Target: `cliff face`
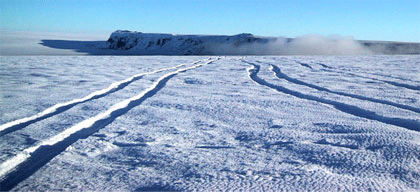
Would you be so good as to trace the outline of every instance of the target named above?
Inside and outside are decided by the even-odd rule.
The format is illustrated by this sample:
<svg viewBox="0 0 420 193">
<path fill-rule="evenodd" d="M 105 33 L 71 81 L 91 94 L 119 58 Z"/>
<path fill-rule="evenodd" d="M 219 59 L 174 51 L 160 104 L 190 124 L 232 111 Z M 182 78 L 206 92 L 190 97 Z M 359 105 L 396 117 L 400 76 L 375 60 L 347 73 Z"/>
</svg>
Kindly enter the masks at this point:
<svg viewBox="0 0 420 193">
<path fill-rule="evenodd" d="M 244 45 L 249 44 L 258 44 L 262 45 L 271 41 L 275 41 L 275 38 L 263 38 L 257 37 L 251 34 L 240 34 L 232 36 L 211 36 L 189 35 L 156 34 L 125 31 L 117 31 L 112 33 L 108 41 L 108 48 L 116 50 L 130 50 L 130 52 L 137 52 L 141 54 L 148 55 L 201 55 L 224 54 L 217 51 L 217 47 L 224 45 L 229 45 L 233 47 L 239 48 Z"/>
<path fill-rule="evenodd" d="M 268 55 L 283 55 L 282 49 L 286 50 L 294 44 L 295 39 L 289 38 L 259 37 L 246 33 L 230 36 L 187 35 L 158 34 L 152 33 L 145 33 L 119 30 L 112 33 L 110 37 L 107 41 L 107 48 L 111 50 L 119 50 L 130 54 L 141 55 Z M 353 41 L 374 54 L 420 54 L 420 43 L 387 42 L 383 41 Z M 288 54 L 302 54 L 298 52 L 285 52 Z M 323 49 L 320 47 L 312 49 Z"/>
</svg>

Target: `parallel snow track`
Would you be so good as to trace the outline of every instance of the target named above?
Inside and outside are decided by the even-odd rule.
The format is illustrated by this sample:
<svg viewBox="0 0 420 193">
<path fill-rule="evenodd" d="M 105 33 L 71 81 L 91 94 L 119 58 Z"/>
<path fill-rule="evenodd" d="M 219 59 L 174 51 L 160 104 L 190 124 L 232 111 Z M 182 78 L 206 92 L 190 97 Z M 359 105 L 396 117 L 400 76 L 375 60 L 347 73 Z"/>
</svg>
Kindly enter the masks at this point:
<svg viewBox="0 0 420 193">
<path fill-rule="evenodd" d="M 308 68 L 312 70 L 314 69 L 308 64 L 299 62 L 295 62 L 306 68 Z"/>
<path fill-rule="evenodd" d="M 86 138 L 112 122 L 118 117 L 124 114 L 133 108 L 141 104 L 142 102 L 156 94 L 159 90 L 163 88 L 170 79 L 179 73 L 194 69 L 204 65 L 212 63 L 215 60 L 208 60 L 207 62 L 198 64 L 169 73 L 166 74 L 161 77 L 150 87 L 139 94 L 126 100 L 119 102 L 106 111 L 94 117 L 85 120 L 63 131 L 57 135 L 47 140 L 43 141 L 37 145 L 26 149 L 14 157 L 4 162 L 0 166 L 0 191 L 6 191 L 10 190 L 23 180 L 30 176 L 56 156 L 63 152 L 68 147 L 79 139 Z"/>
<path fill-rule="evenodd" d="M 279 92 L 287 94 L 303 99 L 319 102 L 325 104 L 332 105 L 336 109 L 342 112 L 353 115 L 359 117 L 377 121 L 388 124 L 408 129 L 414 131 L 420 131 L 420 123 L 415 120 L 407 119 L 386 117 L 381 115 L 376 114 L 375 112 L 363 109 L 359 107 L 339 102 L 301 93 L 293 90 L 291 90 L 282 86 L 272 84 L 257 76 L 257 75 L 260 70 L 260 66 L 256 64 L 242 60 L 245 63 L 252 65 L 252 68 L 248 68 L 249 77 L 255 82 L 259 84 L 276 90 Z"/>
<path fill-rule="evenodd" d="M 71 108 L 76 105 L 92 100 L 100 98 L 122 89 L 131 83 L 142 78 L 144 76 L 178 68 L 187 65 L 185 64 L 181 64 L 176 66 L 157 70 L 150 72 L 143 73 L 137 74 L 128 78 L 124 80 L 113 83 L 108 87 L 104 89 L 96 91 L 82 98 L 76 99 L 71 100 L 63 103 L 59 103 L 46 109 L 38 114 L 28 117 L 23 118 L 0 125 L 0 137 L 12 132 L 19 130 L 31 124 L 48 118 L 63 112 Z M 191 64 L 196 64 L 200 61 L 196 61 Z"/>
<path fill-rule="evenodd" d="M 395 86 L 417 91 L 420 90 L 420 85 L 413 85 L 402 83 L 397 82 L 393 81 L 380 79 L 366 76 L 359 75 L 351 72 L 345 72 L 345 70 L 341 69 L 334 69 L 331 67 L 321 63 L 316 63 L 320 65 L 325 69 L 321 69 L 321 71 L 328 72 L 338 73 L 342 73 L 355 77 L 363 78 L 364 79 L 368 79 L 381 82 Z M 405 81 L 407 81 L 407 79 L 404 79 L 399 77 L 395 77 L 389 76 L 390 78 L 399 79 Z M 380 74 L 375 73 L 367 73 L 369 74 L 377 76 L 385 76 Z"/>
<path fill-rule="evenodd" d="M 385 100 L 368 97 L 354 94 L 344 93 L 346 92 L 335 91 L 322 87 L 312 84 L 293 78 L 292 78 L 281 72 L 280 68 L 276 65 L 270 64 L 271 65 L 271 69 L 275 74 L 278 78 L 287 80 L 288 81 L 297 84 L 309 87 L 317 90 L 339 95 L 358 99 L 388 105 L 407 110 L 412 111 L 418 113 L 420 113 L 420 108 L 417 108 L 410 106 L 389 101 Z"/>
</svg>

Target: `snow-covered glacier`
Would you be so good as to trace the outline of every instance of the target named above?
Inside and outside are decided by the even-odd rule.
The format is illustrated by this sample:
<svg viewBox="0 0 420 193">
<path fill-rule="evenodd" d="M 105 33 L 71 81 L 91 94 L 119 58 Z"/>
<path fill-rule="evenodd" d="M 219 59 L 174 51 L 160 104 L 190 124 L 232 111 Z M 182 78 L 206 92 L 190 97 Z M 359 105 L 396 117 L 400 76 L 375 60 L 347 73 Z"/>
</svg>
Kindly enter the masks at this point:
<svg viewBox="0 0 420 193">
<path fill-rule="evenodd" d="M 0 190 L 5 191 L 420 191 L 420 56 L 368 56 L 0 56 Z M 256 39 L 247 33 L 233 38 L 231 43 L 254 41 L 263 44 L 266 40 Z M 123 46 L 148 46 L 130 42 L 133 38 L 129 38 Z M 162 48 L 172 43 L 159 38 Z M 113 43 L 118 45 L 119 37 Z"/>
</svg>

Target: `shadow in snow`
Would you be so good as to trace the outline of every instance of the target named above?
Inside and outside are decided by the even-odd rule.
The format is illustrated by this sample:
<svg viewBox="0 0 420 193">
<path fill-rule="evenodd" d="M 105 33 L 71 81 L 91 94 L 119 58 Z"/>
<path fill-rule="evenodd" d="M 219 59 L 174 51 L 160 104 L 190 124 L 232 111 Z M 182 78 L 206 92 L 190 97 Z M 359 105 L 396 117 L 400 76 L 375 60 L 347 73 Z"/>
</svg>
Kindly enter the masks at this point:
<svg viewBox="0 0 420 193">
<path fill-rule="evenodd" d="M 315 143 L 315 144 L 324 145 L 336 146 L 337 147 L 346 148 L 354 150 L 360 149 L 359 148 L 357 145 L 347 144 L 332 143 L 327 141 L 326 139 L 321 139 L 323 140 L 320 140 L 316 142 Z"/>
<path fill-rule="evenodd" d="M 207 145 L 209 146 L 196 146 L 195 148 L 210 149 L 235 149 L 235 147 L 231 146 L 213 146 Z"/>
<path fill-rule="evenodd" d="M 384 82 L 390 84 L 394 86 L 402 87 L 413 90 L 420 90 L 420 84 L 419 86 L 415 86 L 407 84 L 395 82 L 394 81 L 382 80 Z"/>
<path fill-rule="evenodd" d="M 312 70 L 313 69 L 310 65 L 305 63 L 297 62 L 299 64 L 304 67 L 308 68 Z"/>
<path fill-rule="evenodd" d="M 316 63 L 322 66 L 324 68 L 332 69 L 333 68 L 325 64 L 321 63 Z"/>
<path fill-rule="evenodd" d="M 144 187 L 140 187 L 133 191 L 136 192 L 181 192 L 182 190 L 175 189 L 175 188 L 168 185 L 156 184 L 155 184 L 148 186 Z"/>
</svg>

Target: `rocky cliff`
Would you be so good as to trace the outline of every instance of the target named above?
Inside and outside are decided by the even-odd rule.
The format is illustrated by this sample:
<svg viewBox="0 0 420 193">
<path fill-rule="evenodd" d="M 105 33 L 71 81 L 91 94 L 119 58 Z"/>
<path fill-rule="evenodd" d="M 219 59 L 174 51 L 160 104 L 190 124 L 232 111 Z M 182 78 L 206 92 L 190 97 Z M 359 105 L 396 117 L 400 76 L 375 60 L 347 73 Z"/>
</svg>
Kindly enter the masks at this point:
<svg viewBox="0 0 420 193">
<path fill-rule="evenodd" d="M 271 55 L 294 54 L 307 54 L 307 52 L 301 53 L 288 50 L 287 52 L 281 51 L 293 47 L 296 39 L 288 38 L 264 37 L 256 36 L 246 33 L 230 36 L 189 35 L 180 35 L 166 34 L 148 33 L 134 32 L 123 30 L 119 30 L 112 33 L 107 42 L 107 49 L 124 51 L 128 54 L 141 55 Z M 389 42 L 381 41 L 364 41 L 350 40 L 371 54 L 420 54 L 420 43 Z M 308 49 L 323 49 L 321 46 Z M 340 49 L 340 47 L 334 47 L 331 49 Z M 321 54 L 323 52 L 314 52 Z M 327 52 L 333 54 L 336 52 Z M 357 55 L 362 52 L 356 52 Z M 301 47 L 306 45 L 298 45 Z M 314 46 L 309 44 L 307 46 Z M 347 44 L 343 44 L 345 47 Z"/>
</svg>

